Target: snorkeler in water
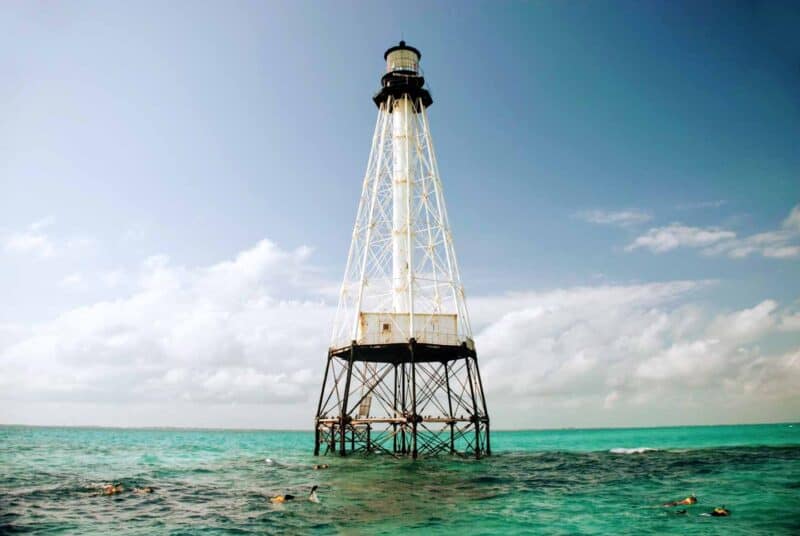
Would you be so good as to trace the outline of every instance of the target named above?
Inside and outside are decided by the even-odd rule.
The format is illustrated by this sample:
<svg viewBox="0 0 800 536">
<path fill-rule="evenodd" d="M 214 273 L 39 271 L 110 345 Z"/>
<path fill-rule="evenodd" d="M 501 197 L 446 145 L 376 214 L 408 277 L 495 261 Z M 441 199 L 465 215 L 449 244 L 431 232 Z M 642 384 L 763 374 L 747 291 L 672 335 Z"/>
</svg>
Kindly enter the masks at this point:
<svg viewBox="0 0 800 536">
<path fill-rule="evenodd" d="M 683 505 L 692 505 L 697 503 L 697 497 L 693 494 L 679 501 L 668 502 L 663 504 L 664 507 L 671 507 Z"/>
<path fill-rule="evenodd" d="M 137 487 L 133 488 L 133 493 L 139 495 L 153 493 L 154 490 L 155 489 L 149 486 L 146 486 L 141 488 Z"/>
<path fill-rule="evenodd" d="M 269 499 L 270 502 L 274 504 L 281 504 L 295 499 L 295 496 L 290 494 L 283 494 L 285 495 L 280 495 L 274 496 Z"/>
<path fill-rule="evenodd" d="M 728 510 L 723 506 L 721 507 L 717 507 L 712 510 L 708 515 L 716 517 L 723 517 L 728 516 L 730 515 L 730 511 Z"/>
<path fill-rule="evenodd" d="M 112 495 L 122 493 L 124 490 L 122 484 L 106 484 L 102 486 L 102 494 L 107 495 Z"/>
<path fill-rule="evenodd" d="M 270 497 L 269 501 L 274 504 L 282 504 L 290 501 L 296 498 L 294 495 L 288 494 L 279 495 Z M 308 497 L 308 501 L 317 503 L 320 502 L 316 494 L 316 490 L 319 488 L 315 484 L 312 488 Z"/>
</svg>

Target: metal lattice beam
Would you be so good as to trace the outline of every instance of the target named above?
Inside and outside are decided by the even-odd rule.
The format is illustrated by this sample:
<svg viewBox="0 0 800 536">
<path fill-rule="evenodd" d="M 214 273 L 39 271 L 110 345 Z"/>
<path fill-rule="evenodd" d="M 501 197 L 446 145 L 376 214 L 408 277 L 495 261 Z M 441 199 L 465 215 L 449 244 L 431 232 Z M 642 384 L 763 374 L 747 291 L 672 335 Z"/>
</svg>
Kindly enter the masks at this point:
<svg viewBox="0 0 800 536">
<path fill-rule="evenodd" d="M 386 453 L 394 455 L 434 455 L 445 452 L 481 456 L 490 453 L 489 421 L 466 302 L 427 113 L 432 100 L 418 69 L 419 51 L 402 43 L 386 51 L 387 72 L 382 78 L 382 88 L 374 99 L 378 110 L 349 249 L 317 411 L 315 453 Z"/>
</svg>

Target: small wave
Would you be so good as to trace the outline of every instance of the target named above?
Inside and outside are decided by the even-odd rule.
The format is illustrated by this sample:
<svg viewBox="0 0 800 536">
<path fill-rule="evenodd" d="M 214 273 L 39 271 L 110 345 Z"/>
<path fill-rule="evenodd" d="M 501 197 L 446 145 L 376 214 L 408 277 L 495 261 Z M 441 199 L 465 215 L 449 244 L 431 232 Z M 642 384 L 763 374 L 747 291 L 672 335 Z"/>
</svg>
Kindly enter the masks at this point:
<svg viewBox="0 0 800 536">
<path fill-rule="evenodd" d="M 645 447 L 638 447 L 636 448 L 613 448 L 608 452 L 615 454 L 640 454 L 648 452 L 652 452 L 660 449 Z"/>
</svg>

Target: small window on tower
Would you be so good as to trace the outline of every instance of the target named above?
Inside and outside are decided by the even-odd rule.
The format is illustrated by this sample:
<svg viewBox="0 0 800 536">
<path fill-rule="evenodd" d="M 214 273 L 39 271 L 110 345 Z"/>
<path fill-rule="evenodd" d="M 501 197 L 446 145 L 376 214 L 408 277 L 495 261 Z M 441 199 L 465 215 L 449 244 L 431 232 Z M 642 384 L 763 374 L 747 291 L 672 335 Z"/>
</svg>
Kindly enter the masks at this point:
<svg viewBox="0 0 800 536">
<path fill-rule="evenodd" d="M 383 331 L 390 331 L 390 324 L 388 323 L 383 323 L 382 328 Z"/>
</svg>

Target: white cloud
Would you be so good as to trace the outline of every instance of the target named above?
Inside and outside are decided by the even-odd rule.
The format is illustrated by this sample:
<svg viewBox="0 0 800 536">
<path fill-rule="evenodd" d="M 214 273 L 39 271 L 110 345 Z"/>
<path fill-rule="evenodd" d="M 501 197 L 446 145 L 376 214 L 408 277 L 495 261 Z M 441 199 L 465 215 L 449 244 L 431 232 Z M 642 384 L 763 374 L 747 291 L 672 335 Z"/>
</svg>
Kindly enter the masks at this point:
<svg viewBox="0 0 800 536">
<path fill-rule="evenodd" d="M 800 332 L 800 313 L 796 312 L 784 315 L 781 319 L 779 327 L 782 331 L 787 331 L 789 332 L 796 331 Z"/>
<path fill-rule="evenodd" d="M 584 211 L 576 213 L 575 217 L 590 223 L 606 225 L 614 225 L 624 227 L 643 223 L 651 220 L 652 216 L 647 212 L 637 209 L 627 209 L 618 211 L 592 210 Z"/>
<path fill-rule="evenodd" d="M 787 216 L 783 222 L 783 226 L 784 228 L 793 232 L 800 232 L 800 203 L 792 208 L 789 215 Z"/>
<path fill-rule="evenodd" d="M 309 427 L 320 386 L 334 304 L 321 297 L 328 285 L 313 269 L 309 248 L 285 249 L 264 240 L 229 259 L 210 266 L 186 267 L 161 256 L 148 257 L 137 269 L 127 271 L 126 295 L 69 310 L 48 322 L 0 326 L 0 420 L 47 423 L 291 427 Z M 692 412 L 689 419 L 719 421 L 731 407 L 758 407 L 762 419 L 798 408 L 797 345 L 763 344 L 774 334 L 800 331 L 797 315 L 771 299 L 739 311 L 713 312 L 695 304 L 696 295 L 716 284 L 711 281 L 677 281 L 657 283 L 591 286 L 480 297 L 470 302 L 488 404 L 498 427 L 588 425 L 661 424 L 688 420 L 675 409 L 690 411 L 690 404 L 703 404 L 702 412 Z"/>
<path fill-rule="evenodd" d="M 56 248 L 44 229 L 52 224 L 55 220 L 51 217 L 30 224 L 26 230 L 11 233 L 5 237 L 3 241 L 5 250 L 11 252 L 26 253 L 38 255 L 40 257 L 45 258 L 53 256 Z"/>
<path fill-rule="evenodd" d="M 729 342 L 734 343 L 756 340 L 761 337 L 776 330 L 778 324 L 783 322 L 784 318 L 790 318 L 788 311 L 777 315 L 779 304 L 773 300 L 765 300 L 753 307 L 727 314 L 719 315 L 711 324 L 708 330 L 713 336 L 724 339 Z"/>
<path fill-rule="evenodd" d="M 762 253 L 765 257 L 778 258 L 792 258 L 800 256 L 800 246 L 777 246 L 779 247 L 765 248 Z"/>
<path fill-rule="evenodd" d="M 318 387 L 315 374 L 321 373 L 333 309 L 315 298 L 313 270 L 308 266 L 309 248 L 284 251 L 266 239 L 230 260 L 206 267 L 190 268 L 172 264 L 166 257 L 152 257 L 141 263 L 136 290 L 130 296 L 72 309 L 51 321 L 16 331 L 0 348 L 0 388 L 3 398 L 43 402 L 50 401 L 121 402 L 144 401 L 214 403 L 284 403 L 307 399 Z M 74 283 L 83 278 L 69 276 L 65 280 Z M 280 297 L 289 292 L 293 297 Z"/>
<path fill-rule="evenodd" d="M 638 237 L 626 247 L 626 251 L 644 248 L 656 253 L 661 253 L 681 247 L 695 248 L 708 246 L 719 242 L 736 238 L 736 233 L 718 228 L 702 228 L 687 226 L 677 223 L 673 223 L 668 226 L 650 229 L 644 234 Z"/>
<path fill-rule="evenodd" d="M 641 362 L 634 370 L 633 376 L 640 379 L 661 382 L 681 383 L 685 386 L 692 387 L 704 386 L 712 381 L 723 361 L 723 356 L 719 350 L 720 341 L 716 339 L 702 339 L 691 341 L 678 341 L 664 348 L 657 354 Z"/>
<path fill-rule="evenodd" d="M 42 258 L 50 258 L 62 251 L 85 248 L 94 246 L 95 242 L 92 238 L 84 236 L 76 236 L 65 239 L 59 243 L 47 230 L 55 224 L 55 219 L 50 216 L 30 224 L 25 230 L 8 233 L 2 239 L 2 243 L 6 251 L 15 253 L 32 254 Z"/>
<path fill-rule="evenodd" d="M 744 258 L 756 253 L 771 258 L 788 258 L 796 256 L 800 251 L 800 246 L 792 245 L 791 241 L 794 237 L 794 233 L 783 230 L 778 230 L 760 233 L 739 239 L 722 242 L 703 251 L 709 255 L 724 254 L 732 258 Z"/>
<path fill-rule="evenodd" d="M 781 228 L 744 237 L 738 237 L 734 232 L 716 227 L 693 227 L 675 223 L 663 227 L 651 228 L 624 248 L 628 251 L 643 248 L 658 254 L 678 248 L 700 248 L 705 255 L 724 255 L 735 259 L 744 258 L 755 254 L 770 258 L 794 258 L 800 256 L 800 205 L 796 205 L 783 222 Z"/>
<path fill-rule="evenodd" d="M 489 402 L 503 414 L 527 408 L 536 413 L 529 424 L 563 426 L 566 417 L 571 425 L 619 425 L 623 415 L 631 422 L 650 423 L 726 421 L 729 409 L 759 402 L 765 392 L 775 387 L 776 368 L 800 382 L 800 369 L 778 359 L 782 352 L 796 352 L 800 345 L 766 352 L 763 343 L 780 331 L 800 331 L 795 315 L 768 299 L 748 309 L 716 314 L 693 303 L 692 296 L 712 283 L 687 281 L 666 283 L 576 288 L 534 293 L 523 293 L 471 300 L 478 327 L 476 338 Z M 787 378 L 779 391 L 771 391 L 769 396 L 788 412 L 800 410 L 799 390 Z M 762 376 L 745 380 L 745 371 L 757 365 L 766 369 Z M 764 414 L 759 419 L 781 418 Z M 767 411 L 777 412 L 777 404 Z M 703 405 L 698 412 L 693 404 Z"/>
<path fill-rule="evenodd" d="M 738 391 L 757 396 L 761 399 L 770 403 L 782 403 L 790 394 L 796 399 L 800 398 L 800 349 L 795 348 L 779 355 L 763 356 L 757 356 L 746 363 L 731 377 L 725 380 L 725 388 L 734 391 Z M 790 407 L 790 411 L 797 415 L 797 407 Z"/>
</svg>

